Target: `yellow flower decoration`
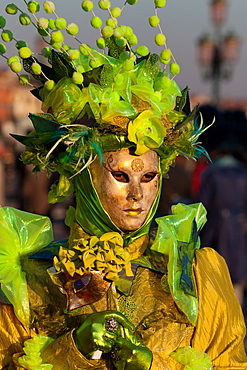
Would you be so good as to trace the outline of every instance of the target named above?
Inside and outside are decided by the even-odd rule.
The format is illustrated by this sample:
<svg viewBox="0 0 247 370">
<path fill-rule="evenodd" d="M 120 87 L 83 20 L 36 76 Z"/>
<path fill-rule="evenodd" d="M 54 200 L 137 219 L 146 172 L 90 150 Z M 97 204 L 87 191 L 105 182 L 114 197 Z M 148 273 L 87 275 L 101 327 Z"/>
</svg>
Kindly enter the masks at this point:
<svg viewBox="0 0 247 370">
<path fill-rule="evenodd" d="M 161 120 L 160 115 L 150 110 L 146 110 L 139 114 L 139 115 L 136 119 L 130 122 L 128 126 L 128 137 L 129 141 L 134 142 L 137 148 L 136 149 L 135 154 L 140 155 L 144 154 L 146 152 L 151 149 L 155 149 L 160 147 L 163 142 L 166 135 L 166 129 L 163 124 Z"/>
<path fill-rule="evenodd" d="M 59 256 L 54 258 L 54 266 L 58 272 L 67 272 L 71 277 L 75 274 L 83 275 L 84 272 L 89 271 L 99 271 L 105 274 L 106 279 L 113 281 L 117 281 L 119 272 L 125 269 L 127 276 L 132 276 L 133 274 L 131 269 L 130 256 L 128 252 L 123 249 L 123 240 L 120 234 L 114 232 L 110 232 L 103 235 L 99 238 L 95 236 L 92 236 L 84 239 L 80 239 L 78 244 L 77 244 L 71 249 L 60 247 Z"/>
</svg>

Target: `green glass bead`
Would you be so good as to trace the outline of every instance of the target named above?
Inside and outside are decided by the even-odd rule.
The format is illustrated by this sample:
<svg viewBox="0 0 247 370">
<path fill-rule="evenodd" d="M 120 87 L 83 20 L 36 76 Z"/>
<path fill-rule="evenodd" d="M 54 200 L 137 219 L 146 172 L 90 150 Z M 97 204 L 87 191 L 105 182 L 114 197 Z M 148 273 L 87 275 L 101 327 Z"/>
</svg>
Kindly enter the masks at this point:
<svg viewBox="0 0 247 370">
<path fill-rule="evenodd" d="M 86 0 L 82 2 L 81 6 L 83 10 L 87 12 L 91 11 L 94 7 L 94 6 L 93 2 L 89 0 Z"/>
<path fill-rule="evenodd" d="M 112 36 L 114 32 L 114 29 L 112 27 L 108 26 L 104 26 L 101 31 L 102 36 L 108 38 Z"/>
<path fill-rule="evenodd" d="M 29 15 L 25 13 L 21 13 L 23 14 L 20 14 L 19 19 L 20 23 L 25 26 L 30 24 L 31 23 L 31 19 Z"/>
<path fill-rule="evenodd" d="M 2 16 L 0 16 L 0 28 L 4 28 L 6 25 L 6 19 Z"/>
<path fill-rule="evenodd" d="M 35 63 L 32 64 L 31 67 L 32 72 L 36 75 L 40 75 L 42 71 L 40 64 L 35 62 Z"/>
<path fill-rule="evenodd" d="M 13 37 L 13 33 L 9 30 L 3 30 L 1 34 L 1 37 L 4 42 L 8 42 L 12 41 Z"/>
<path fill-rule="evenodd" d="M 40 9 L 40 4 L 36 1 L 29 1 L 29 2 L 27 6 L 29 12 L 33 14 L 39 11 Z"/>
<path fill-rule="evenodd" d="M 57 18 L 55 21 L 55 26 L 58 30 L 62 30 L 62 29 L 66 28 L 67 24 L 67 22 L 65 18 Z"/>
<path fill-rule="evenodd" d="M 98 3 L 99 8 L 103 10 L 108 10 L 111 6 L 111 2 L 108 0 L 100 0 Z"/>
<path fill-rule="evenodd" d="M 51 40 L 56 43 L 60 43 L 64 41 L 64 37 L 62 32 L 60 31 L 52 31 L 51 36 Z"/>
<path fill-rule="evenodd" d="M 75 84 L 80 85 L 83 83 L 84 78 L 82 74 L 78 72 L 74 72 L 72 76 L 72 79 Z"/>
<path fill-rule="evenodd" d="M 106 47 L 106 43 L 104 38 L 99 38 L 96 40 L 96 44 L 99 49 L 104 49 Z"/>
<path fill-rule="evenodd" d="M 18 9 L 15 4 L 11 3 L 13 4 L 8 4 L 5 9 L 6 13 L 12 15 L 16 14 L 18 10 Z"/>
<path fill-rule="evenodd" d="M 19 55 L 22 59 L 26 59 L 30 57 L 32 54 L 32 52 L 30 48 L 26 47 L 23 47 L 19 49 Z"/>
<path fill-rule="evenodd" d="M 95 29 L 101 28 L 102 24 L 102 22 L 101 18 L 97 17 L 99 16 L 93 16 L 95 17 L 91 18 L 90 22 L 93 28 L 97 28 Z"/>
<path fill-rule="evenodd" d="M 141 56 L 145 56 L 149 54 L 149 50 L 146 46 L 142 45 L 143 46 L 138 46 L 136 50 L 136 53 Z"/>
<path fill-rule="evenodd" d="M 180 70 L 180 66 L 176 63 L 171 63 L 169 66 L 170 73 L 173 75 L 175 75 L 179 74 Z"/>
<path fill-rule="evenodd" d="M 23 74 L 19 76 L 19 80 L 20 84 L 24 85 L 28 85 L 30 82 L 30 76 L 26 75 L 27 74 Z"/>
<path fill-rule="evenodd" d="M 16 42 L 15 46 L 18 50 L 22 47 L 28 47 L 28 43 L 24 41 L 20 40 Z"/>
<path fill-rule="evenodd" d="M 2 43 L 0 43 L 0 54 L 5 54 L 7 50 L 6 46 Z"/>
<path fill-rule="evenodd" d="M 52 1 L 48 1 L 48 0 L 43 3 L 43 8 L 46 13 L 49 14 L 53 13 L 55 10 L 55 5 Z"/>
<path fill-rule="evenodd" d="M 55 84 L 56 83 L 52 80 L 48 80 L 44 83 L 44 87 L 49 91 L 50 91 L 54 88 Z"/>
<path fill-rule="evenodd" d="M 115 18 L 117 18 L 121 16 L 121 12 L 122 12 L 120 8 L 119 7 L 115 7 L 111 9 L 111 15 Z"/>
<path fill-rule="evenodd" d="M 70 35 L 75 36 L 77 33 L 78 35 L 79 29 L 79 27 L 74 23 L 70 23 L 66 28 L 66 32 Z"/>
<path fill-rule="evenodd" d="M 7 60 L 8 67 L 9 66 L 10 66 L 11 63 L 15 61 L 21 62 L 20 61 L 20 57 L 16 55 L 11 57 Z"/>
</svg>

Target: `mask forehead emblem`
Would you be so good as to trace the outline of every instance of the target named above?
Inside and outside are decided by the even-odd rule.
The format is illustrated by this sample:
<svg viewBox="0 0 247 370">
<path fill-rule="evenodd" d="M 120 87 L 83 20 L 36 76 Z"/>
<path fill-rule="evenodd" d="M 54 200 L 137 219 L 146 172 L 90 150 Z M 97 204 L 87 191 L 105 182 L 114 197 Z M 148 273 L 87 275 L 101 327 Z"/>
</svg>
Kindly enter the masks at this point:
<svg viewBox="0 0 247 370">
<path fill-rule="evenodd" d="M 135 172 L 139 172 L 143 170 L 144 168 L 144 163 L 142 159 L 138 158 L 133 160 L 132 159 L 131 165 L 131 169 Z"/>
</svg>

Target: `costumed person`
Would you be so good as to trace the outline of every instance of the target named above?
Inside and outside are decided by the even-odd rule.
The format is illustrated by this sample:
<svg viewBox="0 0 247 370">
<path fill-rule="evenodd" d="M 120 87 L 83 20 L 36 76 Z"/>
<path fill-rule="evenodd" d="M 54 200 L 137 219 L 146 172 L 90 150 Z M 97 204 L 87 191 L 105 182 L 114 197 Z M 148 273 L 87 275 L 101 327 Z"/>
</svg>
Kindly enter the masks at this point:
<svg viewBox="0 0 247 370">
<path fill-rule="evenodd" d="M 52 187 L 48 199 L 53 203 L 61 200 L 75 192 L 76 208 L 67 210 L 66 224 L 71 228 L 69 241 L 53 242 L 50 219 L 9 208 L 1 208 L 0 257 L 1 304 L 0 319 L 0 361 L 3 369 L 46 369 L 63 370 L 84 369 L 151 370 L 190 369 L 245 369 L 247 365 L 243 344 L 245 329 L 242 313 L 234 292 L 224 260 L 211 248 L 200 249 L 198 233 L 206 220 L 206 213 L 202 204 L 173 206 L 173 214 L 156 219 L 158 230 L 150 233 L 150 224 L 158 206 L 162 177 L 179 153 L 194 158 L 203 151 L 196 143 L 203 126 L 195 119 L 196 109 L 185 115 L 187 89 L 181 92 L 170 73 L 176 74 L 179 68 L 166 45 L 165 37 L 161 30 L 155 40 L 163 48 L 160 56 L 150 53 L 144 45 L 132 50 L 137 41 L 131 27 L 117 25 L 121 8 L 111 8 L 110 1 L 99 1 L 99 8 L 108 10 L 110 14 L 97 45 L 108 49 L 106 54 L 81 43 L 79 50 L 68 47 L 63 41 L 61 27 L 74 36 L 78 30 L 75 24 L 66 24 L 65 19 L 57 17 L 54 2 L 44 1 L 44 8 L 47 13 L 55 15 L 55 23 L 36 16 L 39 6 L 37 1 L 29 1 L 28 10 L 37 20 L 38 30 L 52 47 L 43 49 L 43 54 L 48 56 L 50 66 L 39 63 L 26 44 L 18 42 L 19 52 L 25 69 L 42 84 L 32 92 L 42 101 L 44 114 L 29 114 L 35 129 L 26 137 L 14 136 L 26 146 L 22 161 L 34 164 L 36 172 L 46 169 L 50 173 L 56 170 L 60 175 L 57 185 Z M 93 11 L 92 25 L 101 29 L 101 20 L 94 14 L 92 1 L 82 1 L 83 10 Z M 155 0 L 155 15 L 148 20 L 152 26 L 159 23 L 157 11 L 166 1 Z M 16 71 L 20 61 L 18 56 L 8 60 L 11 69 Z M 2 34 L 6 38 L 11 35 L 5 27 L 5 19 L 1 17 Z M 18 11 L 12 3 L 6 9 L 10 14 Z M 21 81 L 28 81 L 27 75 L 19 75 Z M 133 5 L 136 1 L 128 0 L 126 5 Z M 163 69 L 163 64 L 169 68 L 169 73 Z"/>
<path fill-rule="evenodd" d="M 245 147 L 246 124 L 247 122 L 243 112 L 237 111 L 226 111 L 219 114 L 214 129 L 214 140 L 211 144 L 212 152 L 214 157 L 213 164 L 208 166 L 201 174 L 201 184 L 197 199 L 203 203 L 207 210 L 207 222 L 200 235 L 201 239 L 201 245 L 206 246 L 210 246 L 216 250 L 226 260 L 234 287 L 235 292 L 242 307 L 244 308 L 244 295 L 247 279 L 247 236 L 246 232 L 247 212 L 247 199 L 246 195 L 247 179 L 247 153 Z"/>
</svg>

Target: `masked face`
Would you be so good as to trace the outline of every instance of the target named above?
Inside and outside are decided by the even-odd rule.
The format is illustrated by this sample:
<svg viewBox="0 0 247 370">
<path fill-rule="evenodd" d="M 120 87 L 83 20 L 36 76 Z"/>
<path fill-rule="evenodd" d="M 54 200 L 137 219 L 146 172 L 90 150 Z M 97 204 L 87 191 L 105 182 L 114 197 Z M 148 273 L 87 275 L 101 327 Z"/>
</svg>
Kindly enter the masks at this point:
<svg viewBox="0 0 247 370">
<path fill-rule="evenodd" d="M 90 167 L 94 185 L 100 200 L 103 207 L 109 215 L 112 221 L 117 227 L 123 231 L 134 231 L 141 227 L 144 222 L 157 195 L 159 186 L 159 174 L 158 157 L 155 151 L 149 151 L 140 156 L 136 156 L 129 154 L 129 149 L 124 149 L 114 152 L 107 152 L 103 154 L 103 165 L 101 166 L 97 158 Z"/>
</svg>

